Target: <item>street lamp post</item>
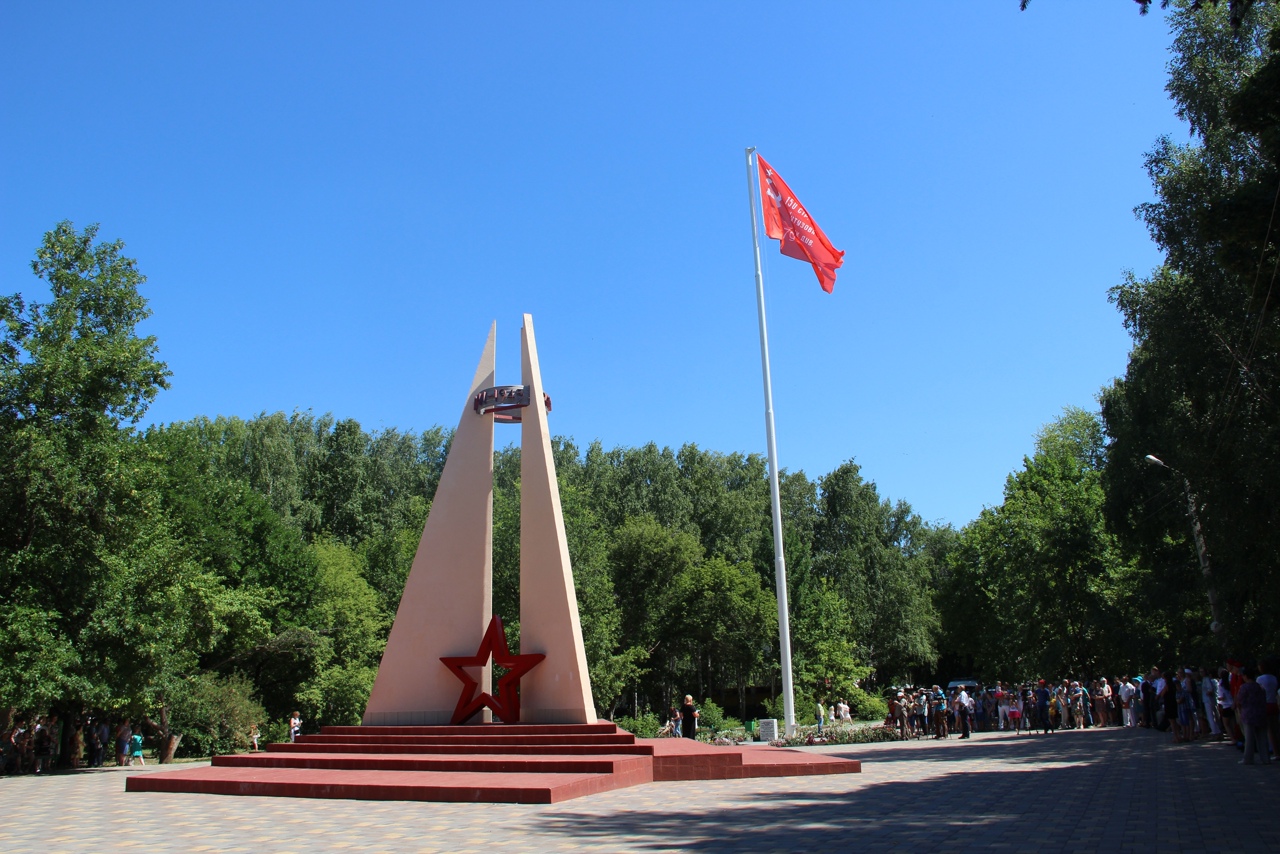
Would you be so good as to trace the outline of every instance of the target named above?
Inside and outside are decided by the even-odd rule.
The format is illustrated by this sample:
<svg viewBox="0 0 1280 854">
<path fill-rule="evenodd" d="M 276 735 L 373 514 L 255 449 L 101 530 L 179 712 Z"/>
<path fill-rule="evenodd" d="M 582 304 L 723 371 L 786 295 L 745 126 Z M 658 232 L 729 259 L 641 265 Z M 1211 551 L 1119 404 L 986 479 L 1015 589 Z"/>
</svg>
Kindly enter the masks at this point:
<svg viewBox="0 0 1280 854">
<path fill-rule="evenodd" d="M 1185 496 L 1187 501 L 1187 510 L 1191 523 L 1194 540 L 1210 606 L 1212 619 L 1210 628 L 1221 644 L 1226 642 L 1222 633 L 1224 628 L 1220 615 L 1217 595 L 1212 576 L 1208 553 L 1197 511 L 1197 499 L 1192 489 L 1189 479 L 1180 471 L 1170 466 L 1154 455 L 1148 454 L 1144 458 L 1147 463 L 1166 469 L 1182 478 Z"/>
</svg>

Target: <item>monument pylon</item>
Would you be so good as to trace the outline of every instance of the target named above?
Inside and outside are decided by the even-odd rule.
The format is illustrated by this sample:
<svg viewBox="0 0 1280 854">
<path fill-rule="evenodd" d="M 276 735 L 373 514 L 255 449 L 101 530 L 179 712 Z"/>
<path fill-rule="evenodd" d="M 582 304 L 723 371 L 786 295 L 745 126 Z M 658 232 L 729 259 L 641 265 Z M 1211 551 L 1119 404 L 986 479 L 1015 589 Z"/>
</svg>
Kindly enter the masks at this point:
<svg viewBox="0 0 1280 854">
<path fill-rule="evenodd" d="M 596 720 L 552 450 L 545 401 L 531 315 L 524 314 L 522 332 L 522 379 L 533 401 L 521 423 L 521 509 L 520 576 L 521 651 L 546 653 L 546 661 L 528 673 L 522 684 L 522 718 L 533 723 L 592 723 Z"/>
<path fill-rule="evenodd" d="M 481 712 L 486 722 L 492 711 L 527 722 L 555 724 L 592 723 L 596 721 L 547 421 L 550 400 L 543 390 L 531 315 L 525 315 L 522 330 L 522 386 L 494 386 L 494 349 L 496 322 L 491 330 L 454 437 L 363 718 L 364 725 L 427 725 L 461 723 Z M 492 535 L 493 431 L 495 422 L 521 424 L 521 463 L 520 656 L 507 653 L 500 622 L 492 612 Z M 499 658 L 506 669 L 497 697 L 491 693 L 491 662 Z"/>
<path fill-rule="evenodd" d="M 406 583 L 363 719 L 364 725 L 432 725 L 449 723 L 458 700 L 459 682 L 439 657 L 473 653 L 484 638 L 492 613 L 492 583 L 493 413 L 476 414 L 471 403 L 476 394 L 494 385 L 496 321 L 485 343 Z M 490 690 L 490 665 L 485 664 L 477 680 L 483 691 Z"/>
</svg>

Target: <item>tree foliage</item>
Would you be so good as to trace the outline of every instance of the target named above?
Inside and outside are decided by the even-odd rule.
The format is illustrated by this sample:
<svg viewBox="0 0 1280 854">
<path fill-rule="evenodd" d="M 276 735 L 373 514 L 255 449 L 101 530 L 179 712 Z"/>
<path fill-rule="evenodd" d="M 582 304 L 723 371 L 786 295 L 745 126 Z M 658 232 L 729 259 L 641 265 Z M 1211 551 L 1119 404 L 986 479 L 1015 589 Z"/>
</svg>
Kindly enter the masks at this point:
<svg viewBox="0 0 1280 854">
<path fill-rule="evenodd" d="M 1146 160 L 1157 198 L 1138 210 L 1166 257 L 1163 265 L 1146 277 L 1129 276 L 1111 292 L 1134 342 L 1126 374 L 1101 394 L 1102 416 L 1111 442 L 1105 480 L 1108 514 L 1123 543 L 1152 577 L 1152 591 L 1164 632 L 1176 639 L 1176 649 L 1204 653 L 1220 644 L 1210 636 L 1205 580 L 1199 575 L 1182 480 L 1191 485 L 1210 554 L 1213 581 L 1225 613 L 1222 641 L 1232 650 L 1280 644 L 1280 620 L 1262 592 L 1280 583 L 1280 325 L 1277 321 L 1276 269 L 1280 258 L 1280 223 L 1275 219 L 1280 178 L 1280 7 L 1256 3 L 1233 30 L 1226 10 L 1178 8 L 1170 16 L 1175 34 L 1168 91 L 1193 133 L 1188 144 L 1161 138 Z M 1144 465 L 1146 454 L 1155 454 L 1178 472 Z"/>
<path fill-rule="evenodd" d="M 948 648 L 974 663 L 975 677 L 1005 680 L 1068 674 L 1130 672 L 1141 659 L 1128 624 L 1131 603 L 1125 597 L 1133 570 L 1120 555 L 1114 537 L 1106 527 L 1102 473 L 1105 458 L 1104 437 L 1097 415 L 1071 407 L 1039 433 L 1034 455 L 1024 459 L 1023 469 L 1007 478 L 1002 505 L 986 509 L 961 532 L 939 600 L 946 618 Z"/>
</svg>

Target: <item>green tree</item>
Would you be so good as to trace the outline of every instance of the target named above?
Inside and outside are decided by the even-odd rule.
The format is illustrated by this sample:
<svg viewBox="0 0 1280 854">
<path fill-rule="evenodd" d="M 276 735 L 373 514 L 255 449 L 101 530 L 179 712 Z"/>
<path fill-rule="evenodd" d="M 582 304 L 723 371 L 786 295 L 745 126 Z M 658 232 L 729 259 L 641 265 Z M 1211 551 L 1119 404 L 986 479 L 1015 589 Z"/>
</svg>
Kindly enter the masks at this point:
<svg viewBox="0 0 1280 854">
<path fill-rule="evenodd" d="M 675 589 L 676 581 L 703 561 L 703 550 L 695 536 L 666 528 L 650 515 L 628 519 L 613 532 L 608 555 L 614 588 L 621 604 L 623 637 L 653 652 L 672 633 L 671 617 L 677 595 Z"/>
<path fill-rule="evenodd" d="M 317 568 L 315 589 L 305 625 L 321 637 L 315 675 L 298 688 L 297 704 L 313 726 L 358 724 L 366 706 L 389 629 L 378 593 L 365 581 L 361 557 L 349 547 L 336 541 L 323 541 L 311 545 Z"/>
<path fill-rule="evenodd" d="M 18 293 L 0 299 L 0 320 L 4 324 L 0 348 L 0 613 L 0 648 L 8 653 L 0 664 L 0 681 L 11 704 L 39 709 L 57 697 L 72 700 L 92 694 L 98 676 L 85 666 L 97 656 L 87 655 L 81 640 L 95 610 L 95 597 L 113 573 L 108 559 L 135 533 L 127 520 L 145 513 L 147 494 L 131 441 L 133 428 L 170 375 L 158 357 L 154 338 L 137 335 L 136 326 L 150 314 L 138 289 L 145 281 L 133 260 L 122 255 L 123 243 L 95 243 L 97 225 L 80 232 L 65 221 L 44 236 L 31 270 L 49 286 L 51 302 L 28 302 Z"/>
<path fill-rule="evenodd" d="M 870 668 L 859 662 L 855 623 L 848 601 L 837 592 L 828 578 L 816 578 L 799 587 L 792 605 L 793 677 L 798 696 L 796 708 L 802 709 L 815 704 L 816 699 L 852 695 L 859 682 L 870 675 Z"/>
<path fill-rule="evenodd" d="M 933 604 L 931 561 L 925 547 L 929 530 L 906 502 L 881 501 L 874 484 L 863 481 L 857 464 L 848 461 L 821 479 L 812 573 L 816 578 L 827 579 L 849 607 L 854 620 L 854 636 L 861 660 L 874 669 L 875 680 L 885 682 L 905 677 L 915 667 L 932 664 L 937 658 L 935 643 L 938 620 Z"/>
<path fill-rule="evenodd" d="M 1165 256 L 1164 264 L 1144 279 L 1130 275 L 1111 293 L 1134 343 L 1125 374 L 1101 394 L 1102 417 L 1111 440 L 1105 479 L 1110 523 L 1150 577 L 1149 592 L 1160 620 L 1151 630 L 1169 640 L 1165 654 L 1221 655 L 1221 644 L 1244 651 L 1280 644 L 1280 619 L 1261 592 L 1280 584 L 1280 370 L 1280 337 L 1274 274 L 1280 254 L 1280 221 L 1274 220 L 1280 167 L 1280 5 L 1253 4 L 1234 31 L 1225 8 L 1201 10 L 1180 3 L 1170 15 L 1174 38 L 1168 90 L 1194 138 L 1184 145 L 1162 138 L 1146 159 L 1157 200 L 1138 209 Z M 1205 582 L 1200 576 L 1180 479 L 1143 463 L 1146 454 L 1154 454 L 1183 473 L 1194 488 L 1225 625 L 1220 639 L 1212 638 Z"/>
<path fill-rule="evenodd" d="M 760 519 L 769 513 L 769 489 L 764 459 L 758 455 L 725 454 L 700 450 L 696 445 L 688 444 L 681 448 L 676 458 L 681 477 L 681 490 L 688 499 L 691 523 L 698 532 L 706 554 L 722 556 L 733 564 L 751 560 L 757 552 L 764 529 Z"/>
<path fill-rule="evenodd" d="M 749 563 L 732 564 L 718 555 L 685 567 L 673 580 L 669 614 L 660 650 L 692 665 L 682 669 L 684 677 L 697 684 L 699 696 L 705 687 L 738 688 L 740 708 L 745 708 L 745 689 L 764 661 L 765 654 L 773 649 L 778 634 L 776 602 L 773 596 L 762 588 L 758 574 Z"/>
<path fill-rule="evenodd" d="M 941 601 L 949 647 L 976 662 L 976 676 L 988 679 L 1018 679 L 1133 670 L 1134 660 L 1132 613 L 1125 593 L 1134 582 L 1131 567 L 1123 560 L 1106 526 L 1101 478 L 1105 452 L 1100 422 L 1095 414 L 1069 407 L 1061 418 L 1040 430 L 1034 456 L 1024 459 L 1024 468 L 1008 477 L 1001 506 L 987 509 L 961 532 Z"/>
</svg>

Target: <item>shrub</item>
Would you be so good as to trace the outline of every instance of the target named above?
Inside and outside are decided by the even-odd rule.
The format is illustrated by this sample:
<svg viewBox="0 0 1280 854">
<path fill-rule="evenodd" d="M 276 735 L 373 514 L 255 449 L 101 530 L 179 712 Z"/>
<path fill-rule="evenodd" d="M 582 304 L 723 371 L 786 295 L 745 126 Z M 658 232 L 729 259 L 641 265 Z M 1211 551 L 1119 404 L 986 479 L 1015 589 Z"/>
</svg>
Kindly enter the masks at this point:
<svg viewBox="0 0 1280 854">
<path fill-rule="evenodd" d="M 376 674 L 376 668 L 357 665 L 349 667 L 332 667 L 323 671 L 300 690 L 296 702 L 303 715 L 307 731 L 312 731 L 327 725 L 360 725 Z"/>
<path fill-rule="evenodd" d="M 722 729 L 726 728 L 726 718 L 723 709 L 708 698 L 703 703 L 699 709 L 698 727 L 699 731 L 706 730 L 712 734 Z M 741 726 L 735 720 L 732 725 Z"/>
<path fill-rule="evenodd" d="M 785 721 L 785 713 L 782 695 L 771 698 L 766 698 L 763 702 L 767 718 L 771 718 L 780 721 Z"/>
<path fill-rule="evenodd" d="M 171 698 L 170 726 L 173 732 L 182 735 L 176 756 L 199 757 L 245 750 L 250 746 L 248 734 L 251 726 L 264 723 L 265 711 L 253 696 L 253 682 L 238 674 L 225 677 L 204 673 L 184 682 L 181 692 Z"/>
<path fill-rule="evenodd" d="M 858 720 L 870 720 L 883 721 L 888 717 L 888 705 L 884 699 L 868 693 L 862 689 L 854 687 L 846 700 L 850 706 L 852 718 Z"/>
<path fill-rule="evenodd" d="M 811 696 L 797 695 L 795 709 L 796 724 L 799 726 L 816 725 L 816 698 Z M 765 699 L 764 704 L 768 717 L 778 720 L 782 724 L 785 720 L 785 709 L 782 695 L 781 694 L 771 700 Z"/>
<path fill-rule="evenodd" d="M 287 719 L 267 721 L 260 729 L 260 744 L 280 743 L 289 741 L 289 728 Z"/>
<path fill-rule="evenodd" d="M 639 738 L 656 738 L 662 726 L 657 715 L 651 711 L 642 713 L 638 717 L 618 716 L 614 722 L 620 728 Z"/>
</svg>

